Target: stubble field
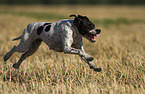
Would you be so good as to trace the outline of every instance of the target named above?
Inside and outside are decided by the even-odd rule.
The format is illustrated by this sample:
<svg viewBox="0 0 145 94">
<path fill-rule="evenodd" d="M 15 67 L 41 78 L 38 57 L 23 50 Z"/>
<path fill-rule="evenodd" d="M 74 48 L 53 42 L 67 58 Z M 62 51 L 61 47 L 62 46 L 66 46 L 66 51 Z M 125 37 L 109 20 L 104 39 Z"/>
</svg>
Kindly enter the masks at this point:
<svg viewBox="0 0 145 94">
<path fill-rule="evenodd" d="M 0 6 L 0 70 L 0 93 L 3 94 L 13 93 L 22 94 L 36 94 L 34 93 L 43 94 L 107 94 L 105 93 L 114 94 L 145 94 L 145 7 L 141 6 Z M 3 57 L 5 53 L 9 51 L 13 46 L 18 44 L 20 41 L 10 41 L 14 38 L 22 34 L 23 30 L 29 23 L 34 22 L 39 22 L 43 21 L 47 22 L 54 22 L 63 19 L 70 19 L 69 16 L 71 14 L 78 14 L 87 15 L 93 23 L 95 23 L 96 27 L 102 29 L 101 36 L 96 38 L 96 42 L 91 44 L 88 40 L 84 39 L 84 45 L 85 51 L 94 57 L 94 62 L 98 67 L 102 68 L 102 72 L 96 72 L 90 69 L 88 65 L 78 56 L 74 55 L 70 55 L 53 51 L 48 48 L 46 44 L 42 43 L 37 52 L 33 55 L 25 60 L 17 70 L 12 67 L 13 63 L 17 62 L 21 55 L 20 53 L 14 53 L 12 57 L 6 62 L 3 61 Z"/>
</svg>

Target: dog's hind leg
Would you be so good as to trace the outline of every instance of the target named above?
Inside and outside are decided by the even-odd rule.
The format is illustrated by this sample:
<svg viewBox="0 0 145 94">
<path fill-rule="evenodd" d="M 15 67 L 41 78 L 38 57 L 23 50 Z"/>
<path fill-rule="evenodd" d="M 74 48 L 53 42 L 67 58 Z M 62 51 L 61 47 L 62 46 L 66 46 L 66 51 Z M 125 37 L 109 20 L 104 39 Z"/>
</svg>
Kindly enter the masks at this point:
<svg viewBox="0 0 145 94">
<path fill-rule="evenodd" d="M 15 45 L 11 50 L 4 55 L 4 61 L 7 61 L 15 51 L 16 47 Z"/>
<path fill-rule="evenodd" d="M 18 61 L 18 62 L 13 64 L 13 67 L 17 69 L 18 69 L 20 65 L 23 61 L 25 59 L 29 56 L 36 52 L 42 41 L 43 40 L 37 39 L 31 44 L 31 45 L 29 49 L 23 54 L 22 55 Z"/>
<path fill-rule="evenodd" d="M 16 46 L 15 46 L 8 52 L 4 55 L 4 61 L 7 61 L 11 56 L 14 52 L 25 53 L 23 52 L 27 51 L 31 44 L 32 44 L 33 40 L 33 35 L 32 37 L 28 37 L 31 35 L 27 33 L 24 33 L 21 37 L 20 43 Z M 16 40 L 20 38 L 19 36 L 18 38 L 12 39 L 15 40 Z M 26 29 L 23 31 L 26 32 Z"/>
<path fill-rule="evenodd" d="M 25 52 L 28 48 L 28 46 L 31 44 L 28 45 L 27 46 L 23 40 L 21 40 L 18 46 L 14 46 L 11 50 L 4 55 L 4 61 L 6 61 L 11 57 L 14 52 L 18 52 L 21 53 Z"/>
</svg>

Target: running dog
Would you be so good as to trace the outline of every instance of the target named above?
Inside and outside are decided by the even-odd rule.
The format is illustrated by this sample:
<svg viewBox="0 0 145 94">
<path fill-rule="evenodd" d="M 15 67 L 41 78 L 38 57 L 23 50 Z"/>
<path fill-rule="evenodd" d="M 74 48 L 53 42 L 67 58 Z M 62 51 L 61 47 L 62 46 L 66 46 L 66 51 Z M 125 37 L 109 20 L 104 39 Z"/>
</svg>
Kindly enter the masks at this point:
<svg viewBox="0 0 145 94">
<path fill-rule="evenodd" d="M 7 61 L 11 56 L 14 52 L 16 52 L 23 53 L 18 62 L 13 64 L 13 67 L 17 69 L 18 69 L 20 65 L 23 61 L 25 59 L 29 56 L 36 52 L 42 41 L 46 43 L 50 49 L 60 52 L 64 52 L 66 54 L 76 54 L 80 56 L 89 66 L 92 70 L 100 72 L 101 70 L 101 68 L 97 68 L 93 62 L 94 58 L 86 53 L 83 48 L 83 41 L 82 37 L 86 38 L 87 39 L 91 42 L 93 43 L 97 40 L 93 37 L 101 36 L 100 35 L 101 30 L 94 27 L 96 26 L 87 18 L 89 17 L 78 15 L 70 15 L 70 17 L 74 17 L 74 19 L 67 19 L 61 20 L 57 22 L 53 23 L 45 22 L 37 22 L 28 24 L 24 31 L 22 35 L 12 40 L 16 40 L 21 39 L 19 44 L 18 45 L 13 47 L 9 52 L 5 54 L 4 59 L 4 61 Z"/>
</svg>

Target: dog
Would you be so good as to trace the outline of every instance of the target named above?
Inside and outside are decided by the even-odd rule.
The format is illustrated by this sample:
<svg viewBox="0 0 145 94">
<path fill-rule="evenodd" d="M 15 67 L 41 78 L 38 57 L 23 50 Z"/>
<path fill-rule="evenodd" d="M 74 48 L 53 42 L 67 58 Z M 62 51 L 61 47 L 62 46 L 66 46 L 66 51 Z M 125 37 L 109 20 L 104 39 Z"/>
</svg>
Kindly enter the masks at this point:
<svg viewBox="0 0 145 94">
<path fill-rule="evenodd" d="M 70 16 L 70 17 L 74 17 L 74 19 L 67 19 L 61 20 L 57 22 L 53 23 L 47 22 L 37 22 L 28 24 L 24 31 L 22 35 L 14 39 L 13 38 L 13 42 L 15 40 L 21 39 L 19 44 L 18 45 L 13 47 L 9 52 L 4 55 L 4 61 L 7 61 L 11 56 L 14 52 L 16 52 L 23 53 L 18 62 L 13 64 L 13 67 L 17 69 L 19 68 L 21 63 L 29 56 L 36 52 L 42 41 L 46 43 L 50 49 L 51 49 L 58 52 L 63 52 L 66 54 L 75 54 L 80 56 L 89 66 L 92 70 L 100 72 L 101 70 L 101 68 L 97 68 L 93 62 L 91 62 L 95 59 L 84 51 L 83 44 L 83 37 L 87 39 L 91 42 L 93 43 L 97 40 L 93 37 L 97 36 L 96 37 L 100 36 L 100 34 L 101 30 L 94 27 L 96 26 L 91 22 L 87 16 L 77 15 L 73 15 L 75 14 L 71 15 Z"/>
</svg>

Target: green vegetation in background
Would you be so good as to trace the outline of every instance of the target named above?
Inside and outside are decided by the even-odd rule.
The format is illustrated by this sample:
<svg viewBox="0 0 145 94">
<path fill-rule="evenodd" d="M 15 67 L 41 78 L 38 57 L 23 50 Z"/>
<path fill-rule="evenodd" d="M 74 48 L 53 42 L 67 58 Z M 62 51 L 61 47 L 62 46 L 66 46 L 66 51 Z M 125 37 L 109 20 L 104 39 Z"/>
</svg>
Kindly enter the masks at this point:
<svg viewBox="0 0 145 94">
<path fill-rule="evenodd" d="M 141 5 L 145 4 L 145 0 L 0 0 L 0 4 L 7 4 L 11 5 L 18 4 L 26 4 L 24 5 L 29 4 L 117 4 L 120 5 L 118 4 L 122 5 L 126 4 L 133 5 L 141 4 Z"/>
<path fill-rule="evenodd" d="M 30 12 L 16 12 L 12 11 L 14 12 L 10 11 L 0 11 L 0 14 L 8 14 L 17 16 L 21 16 L 33 18 L 38 19 L 43 19 L 50 20 L 48 19 L 55 20 L 67 19 L 70 17 L 62 16 L 64 15 L 52 14 L 44 13 Z M 108 25 L 106 26 L 111 25 L 128 24 L 141 23 L 145 23 L 145 21 L 143 20 L 136 19 L 132 20 L 131 20 L 124 18 L 120 18 L 116 19 L 100 19 L 102 20 L 95 19 L 91 19 L 96 25 L 101 24 L 106 25 L 104 26 Z"/>
</svg>

